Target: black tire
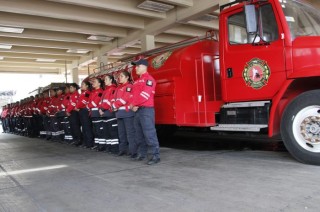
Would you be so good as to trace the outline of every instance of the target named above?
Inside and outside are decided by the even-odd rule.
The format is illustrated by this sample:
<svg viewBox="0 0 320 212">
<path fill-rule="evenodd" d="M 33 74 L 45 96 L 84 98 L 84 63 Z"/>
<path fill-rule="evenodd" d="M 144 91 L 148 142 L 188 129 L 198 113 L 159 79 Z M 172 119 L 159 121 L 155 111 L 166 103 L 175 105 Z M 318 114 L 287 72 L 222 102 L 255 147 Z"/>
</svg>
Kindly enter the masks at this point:
<svg viewBox="0 0 320 212">
<path fill-rule="evenodd" d="M 307 164 L 316 165 L 320 165 L 320 138 L 316 138 L 320 134 L 317 128 L 319 126 L 320 129 L 320 121 L 314 117 L 320 117 L 320 90 L 311 90 L 303 93 L 296 97 L 286 108 L 283 114 L 281 122 L 281 135 L 286 148 L 293 157 L 297 160 L 303 163 Z M 310 133 L 310 134 L 304 136 L 300 129 L 307 129 L 306 131 Z M 311 143 L 306 141 L 310 138 L 316 139 Z M 311 122 L 305 120 L 308 117 L 313 119 L 307 119 Z M 309 136 L 312 133 L 312 137 Z"/>
</svg>

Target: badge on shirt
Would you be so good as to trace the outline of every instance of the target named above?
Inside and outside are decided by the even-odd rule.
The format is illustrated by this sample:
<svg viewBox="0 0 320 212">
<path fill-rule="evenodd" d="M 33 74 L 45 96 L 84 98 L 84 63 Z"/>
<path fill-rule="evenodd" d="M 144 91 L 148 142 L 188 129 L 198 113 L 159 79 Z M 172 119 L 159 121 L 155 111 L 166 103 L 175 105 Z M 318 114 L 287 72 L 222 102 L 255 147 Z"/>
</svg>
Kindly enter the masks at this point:
<svg viewBox="0 0 320 212">
<path fill-rule="evenodd" d="M 131 88 L 129 87 L 127 87 L 126 90 L 127 92 L 131 92 Z"/>
<path fill-rule="evenodd" d="M 87 92 L 87 94 L 85 94 L 85 97 L 89 97 L 90 96 Z"/>
<path fill-rule="evenodd" d="M 102 97 L 102 93 L 99 93 L 98 96 L 101 97 Z"/>
<path fill-rule="evenodd" d="M 154 85 L 153 84 L 152 80 L 147 80 L 146 85 L 150 86 Z"/>
</svg>

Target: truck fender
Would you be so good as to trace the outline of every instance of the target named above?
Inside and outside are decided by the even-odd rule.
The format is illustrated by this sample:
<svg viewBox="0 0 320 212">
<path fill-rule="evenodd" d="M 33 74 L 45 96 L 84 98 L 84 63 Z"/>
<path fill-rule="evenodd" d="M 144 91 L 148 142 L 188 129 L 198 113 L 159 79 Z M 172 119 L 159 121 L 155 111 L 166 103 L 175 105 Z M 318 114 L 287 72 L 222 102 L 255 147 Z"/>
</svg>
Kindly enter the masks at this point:
<svg viewBox="0 0 320 212">
<path fill-rule="evenodd" d="M 292 78 L 291 80 L 287 80 L 277 94 L 273 97 L 272 102 L 269 119 L 269 129 L 268 136 L 271 137 L 280 133 L 281 112 L 280 107 L 280 102 L 281 100 L 288 88 L 294 80 Z"/>
</svg>

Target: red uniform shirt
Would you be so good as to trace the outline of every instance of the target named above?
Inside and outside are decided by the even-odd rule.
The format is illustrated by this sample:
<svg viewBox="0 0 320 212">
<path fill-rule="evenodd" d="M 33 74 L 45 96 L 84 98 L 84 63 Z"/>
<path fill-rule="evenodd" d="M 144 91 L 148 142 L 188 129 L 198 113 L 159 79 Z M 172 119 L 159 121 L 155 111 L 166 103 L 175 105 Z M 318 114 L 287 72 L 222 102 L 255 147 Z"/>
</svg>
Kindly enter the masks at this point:
<svg viewBox="0 0 320 212">
<path fill-rule="evenodd" d="M 71 92 L 68 105 L 66 111 L 69 113 L 74 110 L 75 110 L 76 107 L 79 99 L 79 95 L 78 91 L 76 91 L 72 93 Z"/>
<path fill-rule="evenodd" d="M 59 96 L 52 97 L 48 107 L 48 111 L 47 111 L 50 116 L 54 116 L 56 113 L 57 111 L 58 113 L 59 105 L 61 105 L 61 95 Z"/>
<path fill-rule="evenodd" d="M 111 86 L 106 87 L 106 88 L 103 93 L 102 98 L 99 104 L 99 108 L 105 110 L 111 110 L 112 108 L 112 102 L 116 101 L 115 100 L 116 85 L 112 84 Z"/>
<path fill-rule="evenodd" d="M 139 79 L 136 80 L 134 84 L 133 95 L 133 99 L 132 104 L 133 106 L 144 107 L 154 107 L 154 96 L 155 92 L 156 82 L 152 76 L 147 72 L 142 75 L 141 75 Z"/>
<path fill-rule="evenodd" d="M 77 109 L 81 109 L 86 108 L 89 100 L 90 94 L 91 92 L 87 90 L 88 91 L 82 91 L 79 97 L 76 107 Z"/>
<path fill-rule="evenodd" d="M 65 110 L 66 110 L 69 104 L 70 94 L 69 93 L 64 95 L 60 105 L 59 108 L 60 111 Z"/>
<path fill-rule="evenodd" d="M 115 96 L 115 100 L 113 104 L 112 105 L 113 108 L 118 109 L 128 109 L 132 101 L 132 89 L 133 85 L 129 83 L 126 83 L 121 85 L 116 89 Z"/>
<path fill-rule="evenodd" d="M 101 100 L 102 94 L 103 94 L 103 90 L 100 88 L 98 89 L 96 89 L 91 92 L 88 103 L 87 107 L 90 109 L 95 108 L 97 108 Z"/>
<path fill-rule="evenodd" d="M 51 100 L 50 97 L 46 97 L 48 98 L 44 98 L 41 102 L 41 105 L 39 105 L 39 108 L 42 115 L 45 115 L 47 112 L 50 101 Z"/>
</svg>

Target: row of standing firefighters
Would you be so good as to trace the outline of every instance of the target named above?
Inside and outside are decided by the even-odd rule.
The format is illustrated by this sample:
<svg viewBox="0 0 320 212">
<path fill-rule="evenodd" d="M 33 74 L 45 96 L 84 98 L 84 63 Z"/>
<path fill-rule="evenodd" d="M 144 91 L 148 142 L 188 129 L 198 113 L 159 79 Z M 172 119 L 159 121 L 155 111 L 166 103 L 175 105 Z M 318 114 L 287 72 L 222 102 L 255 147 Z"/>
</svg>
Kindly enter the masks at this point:
<svg viewBox="0 0 320 212">
<path fill-rule="evenodd" d="M 120 72 L 117 82 L 112 74 L 106 76 L 102 79 L 97 77 L 81 83 L 81 93 L 78 92 L 79 86 L 75 83 L 68 84 L 43 91 L 41 94 L 27 98 L 17 103 L 4 106 L 1 117 L 4 132 L 18 134 L 31 137 L 41 137 L 51 141 L 66 142 L 73 145 L 100 151 L 106 151 L 120 156 L 129 155 L 132 160 L 142 161 L 146 159 L 149 151 L 151 156 L 146 164 L 152 165 L 160 162 L 159 144 L 155 128 L 154 107 L 154 98 L 156 83 L 154 79 L 147 71 L 148 63 L 146 59 L 141 59 L 132 63 L 136 66 L 136 72 L 139 77 L 136 81 L 132 81 L 130 72 L 124 71 Z"/>
</svg>

